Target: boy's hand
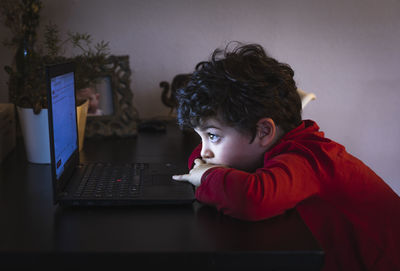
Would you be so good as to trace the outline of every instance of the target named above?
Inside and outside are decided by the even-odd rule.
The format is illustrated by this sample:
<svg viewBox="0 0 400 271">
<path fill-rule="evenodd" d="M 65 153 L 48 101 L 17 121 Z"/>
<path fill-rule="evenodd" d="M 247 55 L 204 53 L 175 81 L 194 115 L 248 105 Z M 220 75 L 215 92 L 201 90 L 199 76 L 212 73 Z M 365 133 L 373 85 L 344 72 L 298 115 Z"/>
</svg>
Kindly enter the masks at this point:
<svg viewBox="0 0 400 271">
<path fill-rule="evenodd" d="M 221 165 L 209 164 L 208 164 L 201 159 L 197 158 L 194 162 L 194 166 L 192 170 L 187 174 L 180 175 L 176 175 L 172 176 L 173 179 L 177 181 L 187 181 L 189 182 L 196 187 L 200 186 L 202 177 L 205 172 L 209 169 L 215 167 L 221 167 Z"/>
</svg>

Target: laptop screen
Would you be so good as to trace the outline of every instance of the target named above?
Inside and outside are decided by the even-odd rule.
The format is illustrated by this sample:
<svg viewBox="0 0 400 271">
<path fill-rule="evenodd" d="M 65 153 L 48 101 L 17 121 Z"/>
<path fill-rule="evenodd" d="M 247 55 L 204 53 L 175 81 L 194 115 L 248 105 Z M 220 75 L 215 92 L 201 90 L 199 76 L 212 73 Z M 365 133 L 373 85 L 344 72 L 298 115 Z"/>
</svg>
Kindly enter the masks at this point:
<svg viewBox="0 0 400 271">
<path fill-rule="evenodd" d="M 66 164 L 72 155 L 78 148 L 76 115 L 75 100 L 74 75 L 73 71 L 68 73 L 57 75 L 50 78 L 51 102 L 51 110 L 54 151 L 56 178 L 59 179 L 63 172 Z"/>
</svg>

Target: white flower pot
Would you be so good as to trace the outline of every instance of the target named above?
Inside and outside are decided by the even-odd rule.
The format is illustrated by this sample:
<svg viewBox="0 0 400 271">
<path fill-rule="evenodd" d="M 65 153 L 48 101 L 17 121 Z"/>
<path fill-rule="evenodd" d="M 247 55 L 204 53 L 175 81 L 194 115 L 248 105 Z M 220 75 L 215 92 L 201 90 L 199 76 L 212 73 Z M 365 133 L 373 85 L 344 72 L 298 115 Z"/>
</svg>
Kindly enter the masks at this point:
<svg viewBox="0 0 400 271">
<path fill-rule="evenodd" d="M 17 106 L 18 113 L 27 156 L 27 160 L 32 163 L 43 164 L 50 164 L 51 160 L 50 155 L 49 133 L 48 120 L 48 109 L 42 109 L 39 114 L 34 114 L 32 108 L 22 108 Z M 88 106 L 88 100 L 77 108 L 77 120 L 79 144 L 79 151 L 81 151 L 83 147 Z"/>
<path fill-rule="evenodd" d="M 45 164 L 50 164 L 49 134 L 48 121 L 48 109 L 42 109 L 39 114 L 34 114 L 33 109 L 29 108 L 22 108 L 17 106 L 20 124 L 24 141 L 27 158 L 28 161 L 32 163 Z"/>
</svg>

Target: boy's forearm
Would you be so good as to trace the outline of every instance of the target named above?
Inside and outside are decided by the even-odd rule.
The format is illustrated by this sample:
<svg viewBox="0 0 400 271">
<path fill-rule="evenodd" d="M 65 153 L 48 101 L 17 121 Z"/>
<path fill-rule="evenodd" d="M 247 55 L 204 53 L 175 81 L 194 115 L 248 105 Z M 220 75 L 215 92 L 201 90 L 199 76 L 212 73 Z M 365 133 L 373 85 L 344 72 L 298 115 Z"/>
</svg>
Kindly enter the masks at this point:
<svg viewBox="0 0 400 271">
<path fill-rule="evenodd" d="M 257 177 L 245 172 L 233 169 L 216 168 L 214 169 L 210 169 L 202 179 L 202 183 L 196 191 L 196 198 L 202 203 L 215 206 L 220 211 L 227 215 L 240 219 L 254 221 L 265 219 L 279 214 L 284 211 L 276 208 L 275 209 L 272 201 L 270 205 L 265 203 L 265 195 L 258 193 L 267 189 L 259 180 L 255 180 Z M 255 188 L 251 186 L 260 186 Z"/>
<path fill-rule="evenodd" d="M 230 168 L 216 168 L 208 171 L 201 184 L 196 191 L 196 198 L 203 203 L 216 206 L 216 208 L 226 214 L 239 219 L 254 221 L 265 219 L 281 214 L 287 210 L 295 207 L 297 203 L 315 193 L 317 188 L 312 185 L 308 186 L 308 189 L 297 189 L 293 184 L 293 180 L 284 175 L 279 172 L 264 172 L 250 173 Z M 303 182 L 299 178 L 298 183 Z"/>
</svg>

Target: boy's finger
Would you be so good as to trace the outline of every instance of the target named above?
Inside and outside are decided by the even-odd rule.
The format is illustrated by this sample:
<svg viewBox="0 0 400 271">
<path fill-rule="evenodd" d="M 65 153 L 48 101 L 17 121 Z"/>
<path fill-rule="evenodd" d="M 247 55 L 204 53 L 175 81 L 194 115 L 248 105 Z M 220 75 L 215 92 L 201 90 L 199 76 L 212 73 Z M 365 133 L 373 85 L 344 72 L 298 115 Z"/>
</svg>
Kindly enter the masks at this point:
<svg viewBox="0 0 400 271">
<path fill-rule="evenodd" d="M 188 175 L 186 174 L 182 174 L 184 175 L 173 175 L 172 178 L 173 180 L 180 181 L 184 181 L 188 180 Z"/>
<path fill-rule="evenodd" d="M 194 162 L 195 166 L 201 165 L 199 164 L 204 164 L 204 161 L 202 159 L 198 158 L 197 159 L 196 158 Z"/>
</svg>

